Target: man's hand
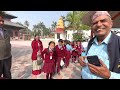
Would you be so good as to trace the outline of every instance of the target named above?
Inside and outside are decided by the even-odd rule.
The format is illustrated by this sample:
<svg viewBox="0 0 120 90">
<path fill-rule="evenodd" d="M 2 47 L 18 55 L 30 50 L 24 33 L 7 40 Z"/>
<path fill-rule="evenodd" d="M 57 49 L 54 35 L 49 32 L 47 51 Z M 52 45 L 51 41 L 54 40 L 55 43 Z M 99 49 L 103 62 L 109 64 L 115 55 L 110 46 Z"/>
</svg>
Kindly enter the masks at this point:
<svg viewBox="0 0 120 90">
<path fill-rule="evenodd" d="M 109 70 L 105 64 L 104 64 L 102 60 L 100 60 L 101 66 L 100 67 L 98 66 L 93 65 L 89 63 L 88 64 L 90 71 L 95 74 L 99 76 L 104 78 L 109 79 L 111 75 Z"/>
<path fill-rule="evenodd" d="M 86 66 L 86 65 L 85 61 L 84 61 L 86 57 L 80 56 L 79 58 L 79 62 L 82 67 L 85 66 Z"/>
</svg>

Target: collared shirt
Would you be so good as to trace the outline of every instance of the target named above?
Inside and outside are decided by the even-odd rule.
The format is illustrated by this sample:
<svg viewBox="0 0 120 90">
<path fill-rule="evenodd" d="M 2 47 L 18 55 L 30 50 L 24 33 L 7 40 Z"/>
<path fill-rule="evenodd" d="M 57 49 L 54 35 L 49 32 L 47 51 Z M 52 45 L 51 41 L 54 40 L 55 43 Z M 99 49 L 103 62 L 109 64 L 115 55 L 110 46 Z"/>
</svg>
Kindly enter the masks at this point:
<svg viewBox="0 0 120 90">
<path fill-rule="evenodd" d="M 72 46 L 68 44 L 66 46 L 67 51 L 72 51 Z"/>
<path fill-rule="evenodd" d="M 0 33 L 3 38 L 4 38 L 3 31 L 1 27 L 0 29 Z"/>
<path fill-rule="evenodd" d="M 94 39 L 92 43 L 93 43 L 87 54 L 87 56 L 97 55 L 100 60 L 102 60 L 109 70 L 109 62 L 110 58 L 109 58 L 107 50 L 107 46 L 111 36 L 111 31 L 108 36 L 99 44 L 98 45 L 97 38 Z M 90 71 L 88 66 L 86 66 L 82 68 L 81 74 L 83 79 L 103 79 L 103 78 L 96 75 L 92 73 L 90 72 L 92 71 Z M 120 74 L 116 73 L 110 71 L 111 73 L 110 79 L 115 79 L 113 78 L 117 79 L 120 79 Z M 86 58 L 85 62 L 87 63 L 88 62 Z"/>
<path fill-rule="evenodd" d="M 61 49 L 62 47 L 63 46 L 58 44 L 58 48 Z"/>
</svg>

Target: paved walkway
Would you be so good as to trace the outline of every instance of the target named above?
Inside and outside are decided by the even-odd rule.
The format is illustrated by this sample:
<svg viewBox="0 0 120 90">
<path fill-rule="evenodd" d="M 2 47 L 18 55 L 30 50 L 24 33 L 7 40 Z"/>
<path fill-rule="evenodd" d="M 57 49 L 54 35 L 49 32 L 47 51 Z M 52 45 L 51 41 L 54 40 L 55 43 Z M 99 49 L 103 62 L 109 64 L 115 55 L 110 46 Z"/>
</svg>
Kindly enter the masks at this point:
<svg viewBox="0 0 120 90">
<path fill-rule="evenodd" d="M 12 47 L 12 68 L 11 70 L 12 74 L 12 78 L 15 79 L 32 79 L 32 73 L 31 75 L 32 67 L 31 55 L 32 51 L 31 46 L 31 41 L 11 41 Z M 70 63 L 69 67 L 67 68 L 63 68 L 61 71 L 61 75 L 56 74 L 53 78 L 56 79 L 80 79 L 80 74 L 81 68 L 79 63 Z M 45 79 L 45 73 L 42 72 L 39 78 L 40 79 Z M 43 40 L 42 43 L 43 41 L 43 46 L 46 47 L 47 47 L 47 45 L 49 41 Z"/>
</svg>

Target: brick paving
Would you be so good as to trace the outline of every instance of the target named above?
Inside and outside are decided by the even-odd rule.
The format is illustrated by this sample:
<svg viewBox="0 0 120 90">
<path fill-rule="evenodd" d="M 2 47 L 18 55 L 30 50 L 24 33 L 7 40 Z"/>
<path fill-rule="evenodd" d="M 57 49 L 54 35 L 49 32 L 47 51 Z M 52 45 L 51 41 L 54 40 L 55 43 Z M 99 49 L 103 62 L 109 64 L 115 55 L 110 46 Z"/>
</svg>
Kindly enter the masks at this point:
<svg viewBox="0 0 120 90">
<path fill-rule="evenodd" d="M 32 69 L 32 64 L 31 55 L 32 51 L 31 46 L 31 41 L 11 41 L 12 49 L 12 69 L 11 67 L 12 77 L 14 79 L 32 79 L 32 73 L 31 75 Z M 60 73 L 61 73 L 60 75 L 56 74 L 54 75 L 53 79 L 81 79 L 80 75 L 81 69 L 81 67 L 79 63 L 69 63 L 71 64 L 67 67 L 69 68 L 63 68 Z M 45 79 L 45 73 L 42 72 L 38 79 Z M 43 41 L 43 46 L 46 47 L 47 47 L 47 45 L 49 41 L 43 40 L 42 43 Z"/>
</svg>

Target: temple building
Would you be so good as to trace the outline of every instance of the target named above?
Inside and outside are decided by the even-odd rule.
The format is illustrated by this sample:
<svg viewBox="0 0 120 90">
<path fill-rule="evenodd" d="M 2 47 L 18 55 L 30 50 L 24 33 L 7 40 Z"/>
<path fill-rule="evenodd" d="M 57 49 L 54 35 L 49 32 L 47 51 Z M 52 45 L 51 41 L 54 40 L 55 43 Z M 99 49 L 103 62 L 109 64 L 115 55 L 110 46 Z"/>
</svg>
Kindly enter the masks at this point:
<svg viewBox="0 0 120 90">
<path fill-rule="evenodd" d="M 56 42 L 60 39 L 66 40 L 64 39 L 66 39 L 66 35 L 65 30 L 63 19 L 61 16 L 60 19 L 59 19 L 56 27 L 55 38 L 55 42 Z"/>
<path fill-rule="evenodd" d="M 19 33 L 20 30 L 26 28 L 24 26 L 17 24 L 11 21 L 13 19 L 17 18 L 17 17 L 12 15 L 5 12 L 4 19 L 4 28 L 6 31 L 7 29 L 10 34 L 11 39 L 20 39 L 20 31 Z"/>
</svg>

